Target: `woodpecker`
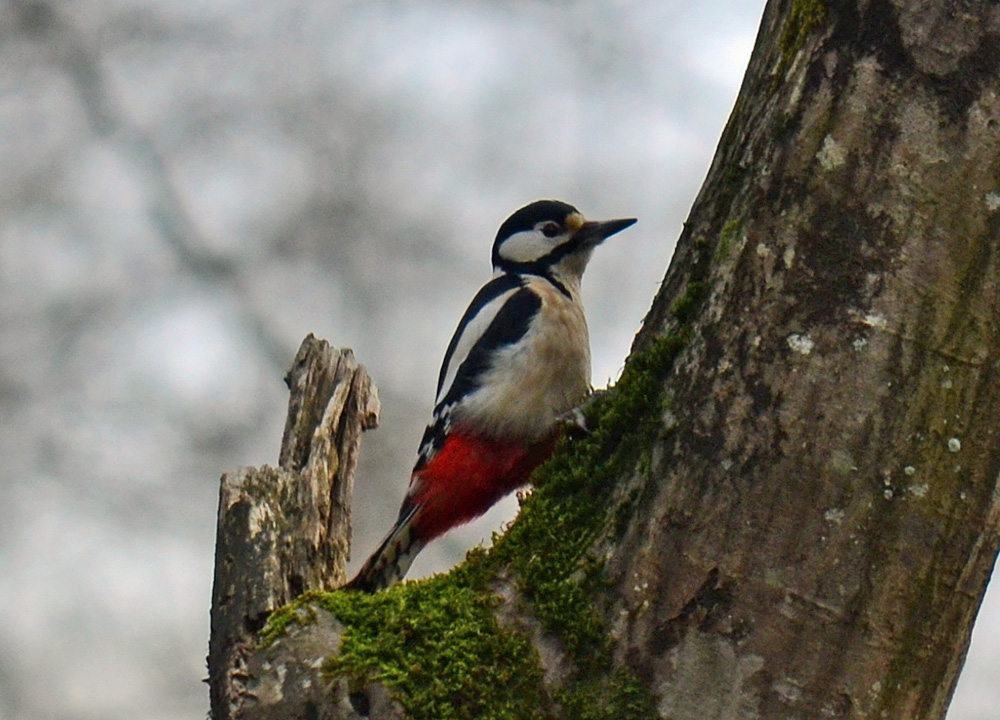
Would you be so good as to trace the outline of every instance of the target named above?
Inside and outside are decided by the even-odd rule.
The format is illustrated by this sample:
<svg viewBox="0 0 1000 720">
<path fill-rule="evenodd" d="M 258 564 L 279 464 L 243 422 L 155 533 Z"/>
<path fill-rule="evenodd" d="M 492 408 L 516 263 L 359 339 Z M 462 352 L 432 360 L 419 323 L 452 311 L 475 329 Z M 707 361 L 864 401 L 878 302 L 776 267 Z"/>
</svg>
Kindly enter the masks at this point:
<svg viewBox="0 0 1000 720">
<path fill-rule="evenodd" d="M 527 483 L 533 469 L 550 455 L 561 430 L 561 418 L 584 400 L 590 389 L 590 352 L 588 330 L 580 294 L 582 275 L 596 245 L 636 222 L 634 218 L 589 222 L 571 205 L 555 200 L 538 200 L 514 212 L 499 228 L 492 249 L 493 278 L 475 295 L 448 345 L 438 377 L 436 398 L 431 421 L 424 432 L 407 492 L 395 524 L 346 589 L 373 592 L 403 579 L 417 553 L 429 542 L 454 527 L 480 516 L 501 498 Z"/>
</svg>

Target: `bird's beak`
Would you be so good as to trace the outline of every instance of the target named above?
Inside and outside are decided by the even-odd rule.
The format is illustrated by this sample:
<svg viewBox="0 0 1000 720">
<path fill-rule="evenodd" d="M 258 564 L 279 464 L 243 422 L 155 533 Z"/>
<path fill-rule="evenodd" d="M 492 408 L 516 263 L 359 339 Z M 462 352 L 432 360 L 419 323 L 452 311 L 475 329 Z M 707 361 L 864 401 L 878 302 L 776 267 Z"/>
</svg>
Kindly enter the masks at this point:
<svg viewBox="0 0 1000 720">
<path fill-rule="evenodd" d="M 598 245 L 607 238 L 627 228 L 637 222 L 636 217 L 603 221 L 586 221 L 574 235 L 573 239 L 577 242 L 592 247 Z"/>
</svg>

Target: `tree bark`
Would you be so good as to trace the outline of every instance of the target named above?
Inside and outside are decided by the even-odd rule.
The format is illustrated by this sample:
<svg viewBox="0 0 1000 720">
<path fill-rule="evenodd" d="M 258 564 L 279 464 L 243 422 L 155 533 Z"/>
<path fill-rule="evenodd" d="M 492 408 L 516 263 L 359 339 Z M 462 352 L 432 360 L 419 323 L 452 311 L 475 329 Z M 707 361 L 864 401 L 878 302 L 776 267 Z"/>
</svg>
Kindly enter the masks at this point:
<svg viewBox="0 0 1000 720">
<path fill-rule="evenodd" d="M 270 613 L 308 591 L 331 590 L 346 581 L 345 569 L 350 547 L 350 507 L 362 431 L 378 425 L 379 397 L 364 368 L 356 363 L 351 350 L 336 350 L 310 334 L 303 342 L 285 379 L 291 393 L 278 467 L 246 468 L 223 475 L 221 480 L 211 624 L 209 672 L 212 717 L 218 720 L 242 717 L 247 701 L 257 706 L 271 698 L 266 691 L 249 681 L 257 635 Z"/>
<path fill-rule="evenodd" d="M 1000 134 L 1000 10 L 988 3 L 795 0 L 768 4 L 743 87 L 713 163 L 619 385 L 599 409 L 593 438 L 562 449 L 554 463 L 567 478 L 575 467 L 581 488 L 575 495 L 550 471 L 487 562 L 474 556 L 462 582 L 485 594 L 502 631 L 528 640 L 539 675 L 535 706 L 519 713 L 478 705 L 446 682 L 433 700 L 455 717 L 590 717 L 653 716 L 683 720 L 807 717 L 939 720 L 946 711 L 1000 542 Z M 383 672 L 346 655 L 347 626 L 360 635 L 363 615 L 336 595 L 296 605 L 281 640 L 254 654 L 256 682 L 280 688 L 287 717 L 436 717 L 405 682 L 433 665 L 432 651 Z M 274 668 L 315 656 L 319 647 L 329 648 L 325 661 L 295 679 L 323 692 L 299 698 Z M 397 609 L 426 587 L 418 583 L 389 591 Z M 601 523 L 579 523 L 599 495 Z M 415 610 L 405 627 L 419 642 L 422 619 Z M 574 516 L 566 525 L 545 509 L 560 505 Z M 573 572 L 553 571 L 552 555 L 565 556 Z M 509 700 L 525 686 L 512 684 L 493 696 Z M 393 622 L 388 602 L 369 608 Z M 596 474 L 606 483 L 598 491 L 585 483 Z M 249 706 L 241 717 L 272 717 Z"/>
<path fill-rule="evenodd" d="M 661 712 L 674 718 L 758 716 L 943 718 L 999 546 L 1000 293 L 998 240 L 1000 197 L 1000 11 L 995 4 L 863 2 L 769 4 L 742 92 L 638 346 L 677 325 L 669 306 L 695 281 L 711 289 L 668 386 L 673 406 L 684 409 L 674 444 L 665 450 L 652 501 L 637 515 L 614 563 L 628 607 L 656 596 L 655 609 L 629 618 L 616 651 L 661 691 Z M 716 571 L 711 599 L 691 612 L 691 595 Z M 811 23 L 809 34 L 780 77 L 789 44 Z"/>
</svg>

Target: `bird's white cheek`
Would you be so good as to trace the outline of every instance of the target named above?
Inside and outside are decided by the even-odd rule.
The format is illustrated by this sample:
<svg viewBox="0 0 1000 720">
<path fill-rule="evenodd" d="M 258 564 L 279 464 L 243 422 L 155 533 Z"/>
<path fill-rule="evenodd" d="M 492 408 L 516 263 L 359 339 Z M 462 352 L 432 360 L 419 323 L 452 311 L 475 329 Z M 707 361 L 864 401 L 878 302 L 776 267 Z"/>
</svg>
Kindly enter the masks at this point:
<svg viewBox="0 0 1000 720">
<path fill-rule="evenodd" d="M 505 260 L 518 263 L 528 263 L 533 262 L 546 255 L 552 250 L 553 243 L 542 234 L 534 232 L 523 232 L 512 236 L 503 242 L 500 251 L 501 257 Z"/>
</svg>

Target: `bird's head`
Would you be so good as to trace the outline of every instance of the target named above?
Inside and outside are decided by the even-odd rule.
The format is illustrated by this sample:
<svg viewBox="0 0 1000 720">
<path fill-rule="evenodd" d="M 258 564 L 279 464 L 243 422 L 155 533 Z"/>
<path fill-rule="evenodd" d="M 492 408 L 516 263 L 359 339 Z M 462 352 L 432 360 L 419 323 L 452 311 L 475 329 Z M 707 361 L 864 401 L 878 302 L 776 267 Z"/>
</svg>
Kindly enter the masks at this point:
<svg viewBox="0 0 1000 720">
<path fill-rule="evenodd" d="M 498 271 L 547 275 L 571 282 L 578 282 L 584 271 L 594 248 L 610 236 L 634 224 L 636 219 L 630 218 L 601 221 L 588 221 L 573 205 L 553 200 L 539 200 L 517 210 L 500 227 L 493 246 L 492 259 L 494 269 Z"/>
</svg>

